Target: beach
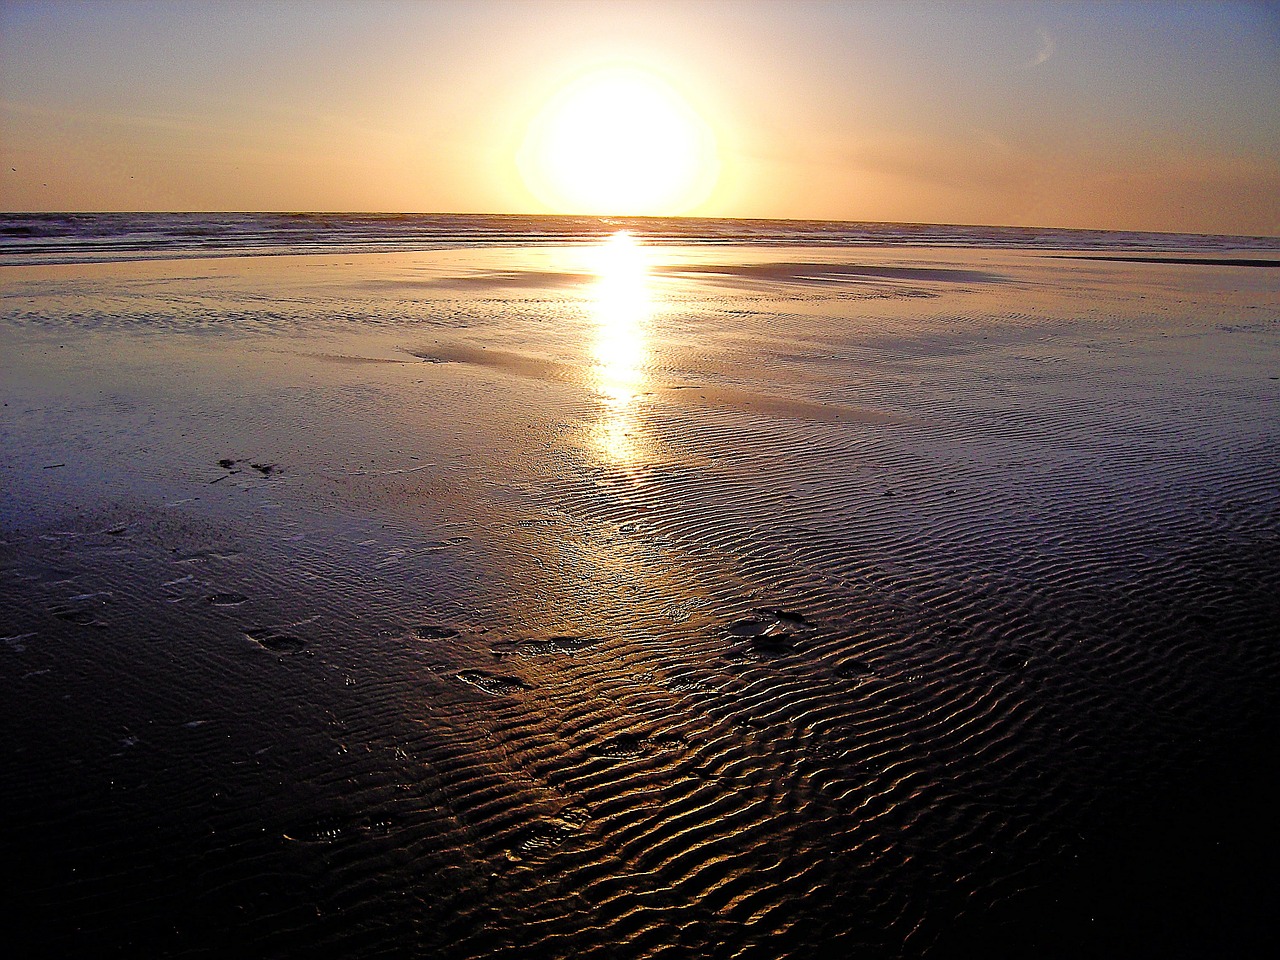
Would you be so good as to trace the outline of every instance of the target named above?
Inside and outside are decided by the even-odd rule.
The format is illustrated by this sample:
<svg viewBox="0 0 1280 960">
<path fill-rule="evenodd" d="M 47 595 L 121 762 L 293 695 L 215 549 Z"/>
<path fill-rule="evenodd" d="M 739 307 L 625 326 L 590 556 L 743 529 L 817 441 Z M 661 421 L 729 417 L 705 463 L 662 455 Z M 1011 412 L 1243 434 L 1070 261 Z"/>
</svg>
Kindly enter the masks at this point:
<svg viewBox="0 0 1280 960">
<path fill-rule="evenodd" d="M 1273 939 L 1277 833 L 1265 800 L 1275 788 L 1280 594 L 1280 244 L 952 228 L 850 236 L 819 225 L 645 235 L 645 224 L 572 224 L 509 236 L 470 227 L 445 243 L 381 236 L 344 246 L 249 230 L 213 246 L 19 239 L 0 254 L 0 696 L 6 765 L 0 796 L 11 910 L 31 955 L 530 957 L 1176 956 L 1263 955 Z"/>
</svg>

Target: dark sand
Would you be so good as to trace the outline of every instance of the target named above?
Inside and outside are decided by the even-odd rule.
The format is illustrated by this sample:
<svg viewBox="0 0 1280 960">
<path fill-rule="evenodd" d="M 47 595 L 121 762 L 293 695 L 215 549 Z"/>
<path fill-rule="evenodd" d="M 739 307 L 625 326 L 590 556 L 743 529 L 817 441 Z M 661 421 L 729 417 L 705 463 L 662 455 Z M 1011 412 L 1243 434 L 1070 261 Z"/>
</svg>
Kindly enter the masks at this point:
<svg viewBox="0 0 1280 960">
<path fill-rule="evenodd" d="M 1276 935 L 1276 683 L 1280 667 L 1280 282 L 1275 271 L 1206 264 L 1064 260 L 1013 251 L 664 248 L 642 270 L 627 252 L 553 248 L 0 268 L 0 696 L 4 757 L 0 825 L 11 956 L 536 957 L 1265 956 Z"/>
</svg>

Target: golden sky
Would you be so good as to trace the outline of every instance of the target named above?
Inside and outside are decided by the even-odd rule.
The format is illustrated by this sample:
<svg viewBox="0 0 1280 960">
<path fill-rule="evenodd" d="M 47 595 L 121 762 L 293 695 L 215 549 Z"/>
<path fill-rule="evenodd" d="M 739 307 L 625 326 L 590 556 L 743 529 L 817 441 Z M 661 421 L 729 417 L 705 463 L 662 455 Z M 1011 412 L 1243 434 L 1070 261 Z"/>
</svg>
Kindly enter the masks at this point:
<svg viewBox="0 0 1280 960">
<path fill-rule="evenodd" d="M 0 210 L 221 210 L 667 213 L 717 216 L 1036 225 L 1280 235 L 1280 7 L 1261 3 L 967 3 L 579 2 L 6 3 L 0 7 Z"/>
</svg>

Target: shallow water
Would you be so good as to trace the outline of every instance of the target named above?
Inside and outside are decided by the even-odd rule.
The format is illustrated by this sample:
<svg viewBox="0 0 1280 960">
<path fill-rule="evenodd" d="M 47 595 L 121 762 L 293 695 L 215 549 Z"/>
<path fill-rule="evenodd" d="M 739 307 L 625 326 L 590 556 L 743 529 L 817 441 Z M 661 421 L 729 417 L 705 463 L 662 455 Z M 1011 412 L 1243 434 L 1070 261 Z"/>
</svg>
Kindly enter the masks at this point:
<svg viewBox="0 0 1280 960">
<path fill-rule="evenodd" d="M 0 531 L 0 684 L 7 770 L 0 792 L 14 909 L 35 948 L 51 954 L 712 957 L 1258 954 L 1273 932 L 1275 829 L 1261 799 L 1273 788 L 1280 609 L 1279 271 L 1251 266 L 1064 259 L 1034 249 L 653 244 L 626 242 L 2 267 Z"/>
</svg>

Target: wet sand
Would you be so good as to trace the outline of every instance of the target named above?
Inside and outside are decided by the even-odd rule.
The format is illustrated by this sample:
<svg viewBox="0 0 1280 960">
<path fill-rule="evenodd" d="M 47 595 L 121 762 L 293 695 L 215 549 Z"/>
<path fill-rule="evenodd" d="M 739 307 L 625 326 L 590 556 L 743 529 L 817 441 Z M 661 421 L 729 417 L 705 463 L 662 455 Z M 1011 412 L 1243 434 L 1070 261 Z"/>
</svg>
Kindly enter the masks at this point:
<svg viewBox="0 0 1280 960">
<path fill-rule="evenodd" d="M 518 957 L 1263 956 L 1276 931 L 1276 683 L 1280 670 L 1280 282 L 1275 271 L 1219 262 L 1068 259 L 1012 250 L 695 247 L 614 245 L 0 267 L 0 696 L 5 763 L 0 802 L 11 924 L 29 955 Z"/>
</svg>

